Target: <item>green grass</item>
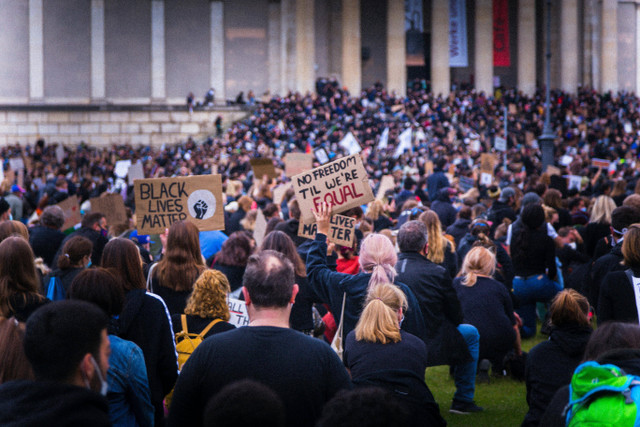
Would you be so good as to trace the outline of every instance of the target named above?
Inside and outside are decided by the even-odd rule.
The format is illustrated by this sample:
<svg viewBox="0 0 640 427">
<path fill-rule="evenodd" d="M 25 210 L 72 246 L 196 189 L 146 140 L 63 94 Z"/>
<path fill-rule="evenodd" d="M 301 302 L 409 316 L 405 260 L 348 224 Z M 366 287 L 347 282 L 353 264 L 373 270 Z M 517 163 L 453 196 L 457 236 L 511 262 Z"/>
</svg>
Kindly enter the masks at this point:
<svg viewBox="0 0 640 427">
<path fill-rule="evenodd" d="M 519 426 L 528 410 L 525 383 L 516 381 L 510 378 L 491 378 L 490 384 L 483 383 L 476 385 L 475 401 L 480 406 L 484 407 L 484 412 L 475 414 L 461 415 L 448 413 L 455 388 L 453 380 L 449 375 L 449 366 L 440 366 L 427 369 L 425 377 L 428 385 L 440 407 L 441 414 L 450 426 L 486 426 L 490 427 L 511 426 Z M 523 351 L 529 351 L 532 347 L 548 338 L 548 337 L 539 333 L 535 337 L 523 340 L 522 345 Z"/>
</svg>

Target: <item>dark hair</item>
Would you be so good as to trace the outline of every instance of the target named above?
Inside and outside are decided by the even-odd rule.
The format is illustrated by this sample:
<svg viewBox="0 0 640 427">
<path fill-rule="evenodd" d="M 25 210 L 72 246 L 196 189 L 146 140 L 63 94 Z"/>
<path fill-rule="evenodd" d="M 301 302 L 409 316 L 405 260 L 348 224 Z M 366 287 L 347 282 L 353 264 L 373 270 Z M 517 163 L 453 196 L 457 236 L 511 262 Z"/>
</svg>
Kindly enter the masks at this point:
<svg viewBox="0 0 640 427">
<path fill-rule="evenodd" d="M 121 279 L 125 293 L 133 289 L 146 289 L 146 285 L 142 269 L 139 250 L 135 244 L 131 240 L 123 238 L 114 238 L 106 244 L 102 255 L 101 266 L 109 269 L 117 277 Z"/>
<path fill-rule="evenodd" d="M 301 211 L 298 203 L 296 199 L 292 198 L 288 203 L 289 215 L 290 218 L 299 220 L 300 219 Z"/>
<path fill-rule="evenodd" d="M 243 279 L 243 284 L 250 296 L 252 303 L 259 307 L 267 307 L 280 308 L 285 307 L 291 300 L 295 278 L 293 265 L 289 259 L 279 252 L 271 250 L 264 250 L 250 257 L 248 261 Z"/>
<path fill-rule="evenodd" d="M 23 237 L 13 236 L 6 239 L 0 243 L 0 316 L 8 317 L 13 311 L 10 301 L 10 297 L 17 294 L 21 294 L 26 299 L 27 295 L 38 296 L 38 298 L 43 298 L 38 294 L 41 284 L 37 275 L 34 263 L 34 255 L 27 241 Z"/>
<path fill-rule="evenodd" d="M 527 264 L 528 251 L 533 232 L 539 229 L 544 223 L 545 219 L 544 210 L 542 206 L 536 203 L 532 203 L 525 206 L 522 211 L 521 218 L 523 226 L 519 233 L 515 233 L 512 238 L 511 250 L 514 263 L 518 263 L 523 265 Z"/>
<path fill-rule="evenodd" d="M 623 230 L 630 227 L 634 223 L 640 222 L 640 211 L 636 208 L 629 206 L 621 206 L 616 208 L 612 211 L 611 218 L 611 226 L 617 234 L 623 235 L 625 234 Z"/>
<path fill-rule="evenodd" d="M 61 255 L 58 258 L 57 263 L 57 267 L 62 270 L 68 269 L 78 265 L 85 256 L 92 256 L 93 244 L 88 238 L 80 236 L 73 236 L 63 246 Z"/>
<path fill-rule="evenodd" d="M 401 252 L 418 252 L 424 249 L 428 241 L 428 232 L 425 223 L 419 220 L 411 220 L 402 225 L 397 236 L 397 243 Z"/>
<path fill-rule="evenodd" d="M 611 350 L 622 348 L 629 349 L 640 349 L 640 326 L 636 324 L 617 322 L 606 322 L 598 327 L 592 334 L 586 346 L 584 354 L 583 361 L 596 360 L 603 354 Z"/>
<path fill-rule="evenodd" d="M 25 330 L 24 323 L 20 323 L 14 318 L 8 318 L 0 317 L 0 384 L 13 380 L 29 379 L 33 379 L 34 375 L 30 364 L 25 357 L 23 343 Z"/>
<path fill-rule="evenodd" d="M 216 263 L 218 264 L 230 266 L 245 266 L 249 257 L 253 250 L 250 236 L 244 231 L 237 231 L 232 233 L 222 246 L 216 257 Z"/>
<path fill-rule="evenodd" d="M 102 218 L 105 218 L 105 215 L 101 213 L 97 212 L 91 212 L 83 217 L 81 224 L 82 227 L 89 228 L 94 228 L 92 227 L 99 223 Z"/>
<path fill-rule="evenodd" d="M 169 231 L 166 248 L 164 256 L 153 271 L 153 275 L 157 278 L 162 286 L 178 291 L 190 291 L 193 287 L 194 282 L 206 268 L 203 261 L 200 246 L 198 229 L 193 223 L 185 221 L 179 221 L 172 224 Z"/>
<path fill-rule="evenodd" d="M 466 205 L 463 205 L 458 212 L 457 216 L 461 219 L 469 219 L 470 221 L 472 214 L 472 208 Z"/>
<path fill-rule="evenodd" d="M 575 207 L 579 206 L 583 201 L 583 199 L 582 198 L 578 196 L 579 197 L 575 197 L 569 200 L 568 205 L 569 210 L 571 210 Z"/>
<path fill-rule="evenodd" d="M 281 253 L 293 263 L 296 275 L 302 277 L 306 277 L 306 268 L 296 249 L 295 245 L 291 238 L 285 233 L 276 229 L 264 237 L 260 250 L 273 250 Z"/>
<path fill-rule="evenodd" d="M 104 268 L 83 269 L 74 279 L 67 293 L 68 299 L 81 300 L 93 303 L 99 307 L 110 317 L 119 315 L 122 311 L 124 303 L 124 294 L 121 283 L 110 271 Z"/>
<path fill-rule="evenodd" d="M 268 220 L 267 225 L 265 231 L 265 235 L 267 235 L 271 232 L 276 229 L 276 226 L 285 221 L 281 218 L 279 217 L 273 217 Z"/>
<path fill-rule="evenodd" d="M 11 236 L 16 236 L 21 237 L 28 241 L 29 239 L 29 232 L 27 228 L 24 224 L 19 221 L 11 220 L 7 220 L 0 223 L 0 242 Z"/>
<path fill-rule="evenodd" d="M 279 208 L 277 204 L 273 203 L 268 203 L 263 210 L 263 215 L 264 213 L 265 218 L 267 218 L 271 217 L 279 211 Z"/>
<path fill-rule="evenodd" d="M 546 190 L 543 196 L 543 203 L 546 205 L 555 209 L 562 209 L 562 194 L 558 189 L 550 188 Z"/>
<path fill-rule="evenodd" d="M 76 371 L 79 364 L 87 353 L 91 353 L 99 361 L 99 353 L 102 337 L 102 331 L 107 329 L 108 320 L 105 314 L 94 304 L 82 301 L 63 300 L 46 304 L 34 312 L 27 321 L 24 342 L 24 349 L 27 358 L 30 362 L 37 379 L 61 382 L 69 381 Z"/>
<path fill-rule="evenodd" d="M 578 326 L 589 326 L 588 314 L 590 309 L 588 299 L 573 289 L 565 289 L 557 294 L 553 299 L 550 309 L 551 319 L 551 323 L 555 326 L 560 327 L 577 325 Z"/>
<path fill-rule="evenodd" d="M 400 403 L 396 397 L 385 389 L 377 387 L 359 387 L 352 390 L 341 390 L 324 406 L 322 414 L 315 427 L 350 427 L 355 425 L 363 427 L 403 427 L 410 424 L 410 415 L 406 407 Z"/>
<path fill-rule="evenodd" d="M 203 416 L 205 426 L 228 427 L 251 427 L 255 426 L 268 427 L 282 427 L 286 425 L 285 418 L 286 414 L 282 400 L 271 388 L 254 380 L 245 379 L 228 384 L 209 400 Z"/>
<path fill-rule="evenodd" d="M 63 226 L 65 221 L 64 216 L 64 212 L 59 206 L 53 205 L 45 208 L 40 218 L 41 223 L 45 226 L 50 227 L 55 229 L 59 229 Z"/>
</svg>

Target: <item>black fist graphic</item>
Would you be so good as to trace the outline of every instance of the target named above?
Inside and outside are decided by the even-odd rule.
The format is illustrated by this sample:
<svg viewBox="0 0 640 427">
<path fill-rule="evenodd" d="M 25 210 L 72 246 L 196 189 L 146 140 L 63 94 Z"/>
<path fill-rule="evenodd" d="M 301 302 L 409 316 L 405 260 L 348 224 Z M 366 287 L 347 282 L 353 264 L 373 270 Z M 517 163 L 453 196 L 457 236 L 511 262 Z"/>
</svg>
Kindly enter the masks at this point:
<svg viewBox="0 0 640 427">
<path fill-rule="evenodd" d="M 199 200 L 194 206 L 194 210 L 196 213 L 196 219 L 203 219 L 207 211 L 208 207 L 208 206 L 203 200 Z"/>
</svg>

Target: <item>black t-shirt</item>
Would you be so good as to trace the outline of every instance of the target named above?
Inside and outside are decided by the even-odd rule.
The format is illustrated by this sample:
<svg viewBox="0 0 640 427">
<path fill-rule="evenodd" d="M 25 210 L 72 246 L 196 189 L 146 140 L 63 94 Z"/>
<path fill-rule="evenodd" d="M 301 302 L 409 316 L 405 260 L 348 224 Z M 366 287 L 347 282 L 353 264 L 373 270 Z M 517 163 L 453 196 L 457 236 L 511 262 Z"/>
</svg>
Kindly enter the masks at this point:
<svg viewBox="0 0 640 427">
<path fill-rule="evenodd" d="M 410 370 L 423 378 L 427 363 L 427 356 L 426 345 L 422 340 L 411 334 L 401 330 L 401 342 L 382 344 L 355 340 L 355 329 L 347 335 L 343 359 L 346 367 L 350 370 L 352 378 L 356 381 L 360 377 L 380 371 L 400 369 Z"/>
<path fill-rule="evenodd" d="M 262 383 L 273 389 L 283 401 L 285 407 L 287 426 L 313 426 L 320 415 L 324 404 L 341 389 L 350 387 L 349 376 L 337 355 L 326 343 L 290 329 L 266 326 L 238 328 L 206 339 L 197 347 L 183 368 L 175 388 L 169 418 L 169 426 L 201 425 L 203 412 L 209 399 L 220 391 L 224 386 L 242 379 L 251 379 Z"/>
</svg>

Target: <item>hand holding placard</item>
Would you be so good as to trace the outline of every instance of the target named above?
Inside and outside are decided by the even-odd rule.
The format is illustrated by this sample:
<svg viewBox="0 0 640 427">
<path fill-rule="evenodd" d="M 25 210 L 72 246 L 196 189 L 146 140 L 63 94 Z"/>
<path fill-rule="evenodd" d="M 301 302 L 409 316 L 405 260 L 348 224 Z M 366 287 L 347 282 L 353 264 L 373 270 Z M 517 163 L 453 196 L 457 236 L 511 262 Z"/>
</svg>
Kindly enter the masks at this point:
<svg viewBox="0 0 640 427">
<path fill-rule="evenodd" d="M 314 209 L 313 212 L 317 225 L 317 233 L 325 234 L 325 236 L 329 234 L 330 218 L 331 204 L 327 204 L 326 202 L 322 202 L 318 207 L 318 209 Z"/>
</svg>

